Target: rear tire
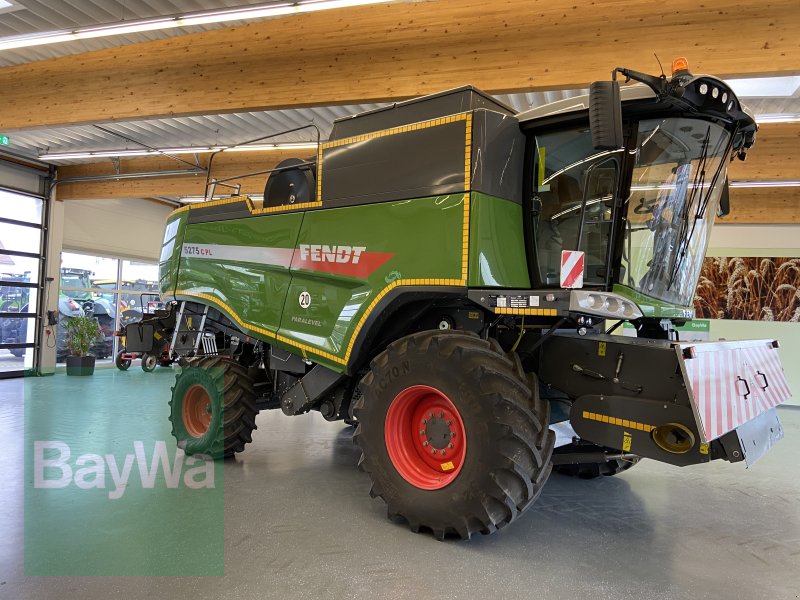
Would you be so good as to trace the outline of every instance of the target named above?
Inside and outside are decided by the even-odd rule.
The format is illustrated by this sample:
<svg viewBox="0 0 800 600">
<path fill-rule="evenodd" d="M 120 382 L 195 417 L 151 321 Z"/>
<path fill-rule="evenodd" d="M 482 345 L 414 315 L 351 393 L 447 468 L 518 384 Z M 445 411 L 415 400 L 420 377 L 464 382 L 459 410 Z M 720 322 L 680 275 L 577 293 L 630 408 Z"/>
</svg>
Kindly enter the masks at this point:
<svg viewBox="0 0 800 600">
<path fill-rule="evenodd" d="M 613 476 L 630 469 L 640 461 L 640 456 L 632 459 L 611 459 L 607 461 L 594 463 L 561 464 L 553 466 L 553 471 L 563 475 L 585 479 L 593 479 L 603 476 Z M 600 451 L 610 454 L 620 454 L 619 450 L 599 446 L 582 440 L 554 449 L 554 455 Z"/>
<path fill-rule="evenodd" d="M 507 357 L 495 344 L 471 335 L 446 330 L 421 332 L 396 341 L 373 360 L 370 371 L 361 381 L 362 396 L 353 407 L 358 424 L 354 439 L 362 451 L 360 465 L 372 478 L 371 496 L 379 496 L 387 503 L 389 518 L 404 517 L 412 531 L 431 530 L 439 540 L 451 534 L 466 539 L 475 533 L 490 534 L 519 517 L 539 495 L 550 472 L 554 435 L 548 430 L 546 405 L 530 389 L 518 361 Z M 452 448 L 446 441 L 452 437 Z"/>
<path fill-rule="evenodd" d="M 247 443 L 252 441 L 251 433 L 256 427 L 255 419 L 258 411 L 255 405 L 256 394 L 246 368 L 231 360 L 217 356 L 190 360 L 177 376 L 170 403 L 170 420 L 172 424 L 172 434 L 176 439 L 178 447 L 183 449 L 187 455 L 197 455 L 208 458 L 228 457 L 242 451 Z"/>
</svg>

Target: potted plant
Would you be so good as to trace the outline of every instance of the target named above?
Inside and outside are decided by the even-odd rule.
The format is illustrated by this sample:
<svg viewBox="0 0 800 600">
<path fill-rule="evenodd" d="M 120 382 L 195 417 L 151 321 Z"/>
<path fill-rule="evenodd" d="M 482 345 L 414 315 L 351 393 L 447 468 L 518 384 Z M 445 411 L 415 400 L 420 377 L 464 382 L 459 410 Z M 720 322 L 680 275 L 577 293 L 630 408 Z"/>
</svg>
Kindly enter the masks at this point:
<svg viewBox="0 0 800 600">
<path fill-rule="evenodd" d="M 103 338 L 99 324 L 95 318 L 84 316 L 76 316 L 67 320 L 65 324 L 67 338 L 66 344 L 70 354 L 66 359 L 66 369 L 67 375 L 88 376 L 92 375 L 95 367 L 95 356 L 89 354 L 91 347 Z"/>
</svg>

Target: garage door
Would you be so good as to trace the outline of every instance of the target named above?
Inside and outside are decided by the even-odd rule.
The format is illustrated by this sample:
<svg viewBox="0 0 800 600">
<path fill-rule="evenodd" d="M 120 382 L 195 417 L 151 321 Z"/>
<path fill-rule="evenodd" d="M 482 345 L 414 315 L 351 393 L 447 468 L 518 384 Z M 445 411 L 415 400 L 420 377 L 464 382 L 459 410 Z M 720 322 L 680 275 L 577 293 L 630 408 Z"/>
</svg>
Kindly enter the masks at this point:
<svg viewBox="0 0 800 600">
<path fill-rule="evenodd" d="M 37 365 L 39 340 L 37 336 L 44 268 L 44 220 L 47 215 L 45 193 L 46 178 L 41 171 L 13 163 L 0 158 L 0 378 L 23 375 Z"/>
</svg>

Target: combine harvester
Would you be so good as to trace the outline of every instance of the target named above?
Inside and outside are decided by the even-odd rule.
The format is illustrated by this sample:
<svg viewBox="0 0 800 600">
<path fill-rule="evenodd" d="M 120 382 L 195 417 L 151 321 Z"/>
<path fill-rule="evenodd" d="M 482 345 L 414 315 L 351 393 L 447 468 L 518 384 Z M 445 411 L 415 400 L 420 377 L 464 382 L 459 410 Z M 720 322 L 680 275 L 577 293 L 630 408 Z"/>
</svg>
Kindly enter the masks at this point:
<svg viewBox="0 0 800 600">
<path fill-rule="evenodd" d="M 692 76 L 681 58 L 668 79 L 619 68 L 613 72 L 641 83 L 620 88 L 616 80 L 594 83 L 589 95 L 518 113 L 470 86 L 338 120 L 313 159 L 287 161 L 269 175 L 263 203 L 239 196 L 182 207 L 168 218 L 161 257 L 161 291 L 175 313 L 169 348 L 182 363 L 170 403 L 173 434 L 186 453 L 217 458 L 240 452 L 251 439 L 258 410 L 280 408 L 287 416 L 319 411 L 325 419 L 351 421 L 374 496 L 383 497 L 391 517 L 404 517 L 413 531 L 430 530 L 439 538 L 491 533 L 515 520 L 534 503 L 553 469 L 583 477 L 613 475 L 646 458 L 680 466 L 724 460 L 751 464 L 783 436 L 774 407 L 791 397 L 773 340 L 709 343 L 682 343 L 673 328 L 693 318 L 693 299 L 713 220 L 728 211 L 726 165 L 753 146 L 757 125 L 725 82 L 710 76 Z M 635 325 L 636 339 L 610 334 L 624 321 Z"/>
</svg>

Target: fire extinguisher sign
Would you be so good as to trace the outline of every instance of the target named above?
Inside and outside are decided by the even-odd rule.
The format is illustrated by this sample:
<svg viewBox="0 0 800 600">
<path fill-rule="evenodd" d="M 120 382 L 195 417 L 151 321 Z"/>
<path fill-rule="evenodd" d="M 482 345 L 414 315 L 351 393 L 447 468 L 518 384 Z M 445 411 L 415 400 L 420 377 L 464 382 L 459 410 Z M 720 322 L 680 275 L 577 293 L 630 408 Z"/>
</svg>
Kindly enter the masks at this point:
<svg viewBox="0 0 800 600">
<path fill-rule="evenodd" d="M 583 288 L 583 278 L 585 258 L 585 253 L 581 251 L 562 251 L 561 258 L 560 288 L 568 289 Z"/>
</svg>

